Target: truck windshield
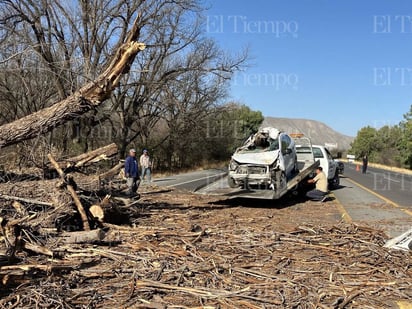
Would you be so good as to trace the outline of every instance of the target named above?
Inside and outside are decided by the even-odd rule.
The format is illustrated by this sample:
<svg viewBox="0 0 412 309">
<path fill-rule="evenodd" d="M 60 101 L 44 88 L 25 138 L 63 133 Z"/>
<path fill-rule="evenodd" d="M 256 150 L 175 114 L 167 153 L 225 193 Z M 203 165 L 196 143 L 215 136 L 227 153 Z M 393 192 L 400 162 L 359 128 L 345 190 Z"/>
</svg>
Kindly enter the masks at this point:
<svg viewBox="0 0 412 309">
<path fill-rule="evenodd" d="M 313 153 L 315 158 L 324 158 L 324 156 L 320 148 L 316 147 L 313 147 Z"/>
<path fill-rule="evenodd" d="M 261 140 L 259 143 L 250 143 L 252 144 L 247 143 L 238 150 L 238 152 L 242 153 L 243 152 L 261 152 L 274 151 L 279 149 L 279 140 L 277 139 L 272 139 L 270 138 L 262 142 Z"/>
</svg>

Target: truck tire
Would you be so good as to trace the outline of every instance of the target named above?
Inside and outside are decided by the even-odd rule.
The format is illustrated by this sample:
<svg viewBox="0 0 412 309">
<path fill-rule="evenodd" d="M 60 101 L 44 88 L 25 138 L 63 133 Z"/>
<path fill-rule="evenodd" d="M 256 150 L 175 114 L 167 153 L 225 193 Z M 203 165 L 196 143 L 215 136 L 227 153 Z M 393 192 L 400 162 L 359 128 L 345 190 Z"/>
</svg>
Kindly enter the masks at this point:
<svg viewBox="0 0 412 309">
<path fill-rule="evenodd" d="M 229 187 L 233 188 L 237 188 L 238 186 L 234 180 L 233 178 L 229 177 L 228 178 L 228 183 Z"/>
<path fill-rule="evenodd" d="M 330 185 L 332 189 L 336 189 L 339 188 L 340 184 L 340 181 L 339 172 L 336 170 L 334 177 L 330 182 Z"/>
</svg>

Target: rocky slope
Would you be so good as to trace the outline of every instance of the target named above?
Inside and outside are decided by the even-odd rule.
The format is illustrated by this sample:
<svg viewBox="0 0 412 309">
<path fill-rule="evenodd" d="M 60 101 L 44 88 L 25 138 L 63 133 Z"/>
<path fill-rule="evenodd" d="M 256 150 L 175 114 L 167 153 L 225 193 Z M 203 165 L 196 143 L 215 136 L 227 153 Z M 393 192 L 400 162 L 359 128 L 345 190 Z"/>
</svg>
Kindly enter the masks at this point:
<svg viewBox="0 0 412 309">
<path fill-rule="evenodd" d="M 275 127 L 284 131 L 288 133 L 302 133 L 311 138 L 312 143 L 324 145 L 324 144 L 329 145 L 337 144 L 338 149 L 343 149 L 345 150 L 350 148 L 350 143 L 353 141 L 354 137 L 348 136 L 340 133 L 334 130 L 330 127 L 323 123 L 319 121 L 304 119 L 280 118 L 270 117 L 266 117 L 262 125 L 263 127 L 268 126 Z"/>
</svg>

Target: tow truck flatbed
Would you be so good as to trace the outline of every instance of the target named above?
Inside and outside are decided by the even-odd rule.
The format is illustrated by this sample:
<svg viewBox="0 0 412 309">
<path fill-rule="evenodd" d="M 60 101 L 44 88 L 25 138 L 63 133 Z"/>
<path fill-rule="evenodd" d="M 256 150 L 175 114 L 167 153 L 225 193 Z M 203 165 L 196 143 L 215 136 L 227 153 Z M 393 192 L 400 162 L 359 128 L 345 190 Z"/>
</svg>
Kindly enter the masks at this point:
<svg viewBox="0 0 412 309">
<path fill-rule="evenodd" d="M 288 192 L 294 189 L 304 180 L 312 173 L 313 173 L 320 163 L 319 161 L 316 161 L 301 171 L 288 181 L 285 190 L 281 191 L 275 191 L 268 189 L 264 190 L 262 189 L 244 188 L 240 187 L 236 188 L 230 188 L 227 184 L 227 180 L 225 177 L 201 189 L 196 192 L 203 194 L 215 195 L 219 195 L 232 198 L 244 198 L 267 199 L 278 199 L 284 195 Z"/>
</svg>

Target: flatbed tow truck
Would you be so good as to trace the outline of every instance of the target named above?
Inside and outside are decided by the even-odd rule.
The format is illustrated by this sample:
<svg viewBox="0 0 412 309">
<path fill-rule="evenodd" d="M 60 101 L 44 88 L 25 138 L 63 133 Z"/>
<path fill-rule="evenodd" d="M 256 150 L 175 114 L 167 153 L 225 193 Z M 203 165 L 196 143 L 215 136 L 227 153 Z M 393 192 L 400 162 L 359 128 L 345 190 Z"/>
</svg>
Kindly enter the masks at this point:
<svg viewBox="0 0 412 309">
<path fill-rule="evenodd" d="M 229 164 L 229 173 L 227 179 L 222 179 L 200 190 L 199 193 L 215 195 L 220 195 L 234 198 L 238 197 L 243 198 L 268 199 L 277 200 L 289 192 L 296 194 L 303 188 L 307 187 L 305 184 L 307 179 L 314 175 L 316 168 L 320 165 L 320 161 L 316 160 L 312 148 L 312 144 L 309 138 L 303 136 L 303 134 L 288 134 L 293 140 L 291 153 L 296 154 L 295 161 L 295 170 L 290 177 L 280 176 L 276 176 L 283 174 L 276 163 L 267 161 L 266 164 L 257 164 L 256 160 L 250 159 L 251 163 L 246 163 L 233 167 L 233 162 L 236 157 L 232 156 L 231 164 Z M 231 177 L 236 177 L 243 181 L 234 184 Z M 281 178 L 280 182 L 276 177 Z"/>
</svg>

